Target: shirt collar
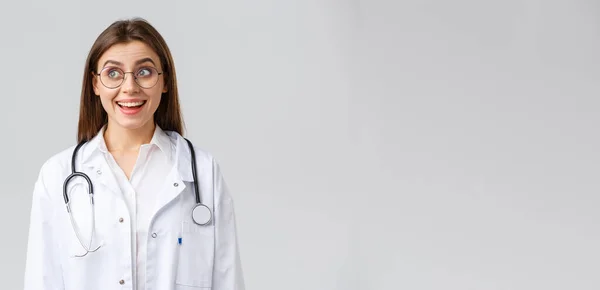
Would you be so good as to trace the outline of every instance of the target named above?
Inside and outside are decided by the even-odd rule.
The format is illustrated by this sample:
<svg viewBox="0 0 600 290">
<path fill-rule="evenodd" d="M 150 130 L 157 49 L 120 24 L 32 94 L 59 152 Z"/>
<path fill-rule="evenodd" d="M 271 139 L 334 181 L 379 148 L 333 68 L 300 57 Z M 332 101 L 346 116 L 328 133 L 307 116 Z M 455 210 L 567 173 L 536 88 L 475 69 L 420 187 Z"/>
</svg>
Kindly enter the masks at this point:
<svg viewBox="0 0 600 290">
<path fill-rule="evenodd" d="M 173 161 L 173 152 L 174 146 L 172 143 L 170 138 L 164 130 L 157 125 L 156 124 L 154 133 L 150 143 L 155 145 L 164 153 L 167 158 L 167 159 L 172 165 Z"/>
<path fill-rule="evenodd" d="M 83 162 L 87 161 L 95 155 L 95 154 L 100 153 L 104 154 L 109 152 L 108 151 L 104 137 L 104 133 L 107 125 L 105 124 L 99 131 L 91 140 L 87 142 L 86 146 L 83 146 L 81 154 Z M 166 155 L 168 161 L 171 163 L 173 162 L 173 150 L 176 144 L 172 144 L 171 139 L 163 129 L 156 125 L 152 138 L 149 144 L 157 146 L 161 152 Z"/>
</svg>

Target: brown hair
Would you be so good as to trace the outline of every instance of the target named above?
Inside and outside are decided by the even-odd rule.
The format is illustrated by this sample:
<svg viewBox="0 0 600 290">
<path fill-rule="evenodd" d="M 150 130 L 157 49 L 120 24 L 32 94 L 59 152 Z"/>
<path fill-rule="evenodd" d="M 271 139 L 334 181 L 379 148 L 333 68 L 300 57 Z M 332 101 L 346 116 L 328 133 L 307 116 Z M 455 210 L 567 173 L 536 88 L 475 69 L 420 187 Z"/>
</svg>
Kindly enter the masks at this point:
<svg viewBox="0 0 600 290">
<path fill-rule="evenodd" d="M 170 51 L 164 39 L 155 28 L 142 18 L 134 18 L 132 19 L 115 21 L 99 35 L 89 52 L 85 65 L 80 102 L 80 107 L 77 142 L 88 141 L 93 138 L 107 121 L 107 115 L 102 106 L 100 99 L 94 92 L 92 78 L 99 60 L 103 53 L 115 44 L 124 43 L 136 40 L 143 42 L 153 49 L 160 59 L 167 92 L 162 94 L 160 103 L 154 115 L 154 122 L 164 130 L 175 131 L 182 135 L 184 126 L 180 109 L 174 64 Z"/>
</svg>

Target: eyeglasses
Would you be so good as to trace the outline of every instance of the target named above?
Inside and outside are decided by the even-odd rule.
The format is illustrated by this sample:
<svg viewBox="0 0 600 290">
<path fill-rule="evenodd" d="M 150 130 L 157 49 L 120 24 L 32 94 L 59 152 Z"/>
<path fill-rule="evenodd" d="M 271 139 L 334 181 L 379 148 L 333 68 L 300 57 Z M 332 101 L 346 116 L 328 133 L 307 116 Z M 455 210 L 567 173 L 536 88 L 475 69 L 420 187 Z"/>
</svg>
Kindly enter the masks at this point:
<svg viewBox="0 0 600 290">
<path fill-rule="evenodd" d="M 141 68 L 134 73 L 134 72 L 125 72 L 119 68 L 111 67 L 106 67 L 101 70 L 99 74 L 94 74 L 99 77 L 101 82 L 106 88 L 113 89 L 121 86 L 125 80 L 125 75 L 128 73 L 132 74 L 136 83 L 141 87 L 147 89 L 151 88 L 156 85 L 159 79 L 159 76 L 163 74 L 163 72 L 158 72 L 156 68 L 152 67 L 145 67 Z"/>
</svg>

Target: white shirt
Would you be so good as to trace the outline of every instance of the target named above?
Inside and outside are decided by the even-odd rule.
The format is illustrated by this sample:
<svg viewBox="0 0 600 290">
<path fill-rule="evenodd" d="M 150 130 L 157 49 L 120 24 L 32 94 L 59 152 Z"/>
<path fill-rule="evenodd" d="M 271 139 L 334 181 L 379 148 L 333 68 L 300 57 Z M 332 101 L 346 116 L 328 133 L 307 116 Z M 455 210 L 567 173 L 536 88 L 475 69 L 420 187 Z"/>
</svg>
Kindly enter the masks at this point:
<svg viewBox="0 0 600 290">
<path fill-rule="evenodd" d="M 97 149 L 102 152 L 112 172 L 106 172 L 114 175 L 128 207 L 130 216 L 125 218 L 131 218 L 131 237 L 132 243 L 131 247 L 133 255 L 132 262 L 134 273 L 131 274 L 136 278 L 132 289 L 145 289 L 146 270 L 146 248 L 149 225 L 157 198 L 157 193 L 169 174 L 173 164 L 172 158 L 173 154 L 169 138 L 163 130 L 157 125 L 150 143 L 141 145 L 137 159 L 129 180 L 114 158 L 107 149 L 103 136 L 106 126 L 101 129 L 98 136 L 99 140 Z"/>
</svg>

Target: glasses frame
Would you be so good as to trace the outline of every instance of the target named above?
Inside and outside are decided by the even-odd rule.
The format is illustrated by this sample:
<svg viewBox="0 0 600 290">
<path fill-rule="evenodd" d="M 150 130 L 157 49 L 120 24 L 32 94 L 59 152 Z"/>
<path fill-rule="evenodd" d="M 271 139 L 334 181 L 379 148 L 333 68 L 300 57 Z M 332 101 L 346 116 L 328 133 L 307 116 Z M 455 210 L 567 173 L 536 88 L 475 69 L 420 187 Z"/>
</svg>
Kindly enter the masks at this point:
<svg viewBox="0 0 600 290">
<path fill-rule="evenodd" d="M 125 81 L 128 73 L 131 73 L 133 77 L 135 82 L 140 88 L 149 89 L 153 87 L 158 83 L 159 77 L 160 76 L 165 72 L 163 71 L 159 71 L 157 68 L 150 66 L 137 70 L 136 72 L 130 71 L 132 72 L 126 72 L 123 70 L 119 68 L 115 67 L 105 67 L 98 73 L 93 71 L 94 75 L 94 76 L 98 77 L 103 86 L 110 89 L 115 89 L 120 87 Z M 120 83 L 116 86 L 112 87 L 106 85 L 102 80 L 101 73 L 106 70 L 108 69 L 116 69 L 122 71 L 124 76 Z M 148 87 L 145 87 L 141 85 L 138 81 L 138 77 L 134 74 L 145 68 L 150 68 L 155 69 L 158 75 L 154 84 Z"/>
</svg>

